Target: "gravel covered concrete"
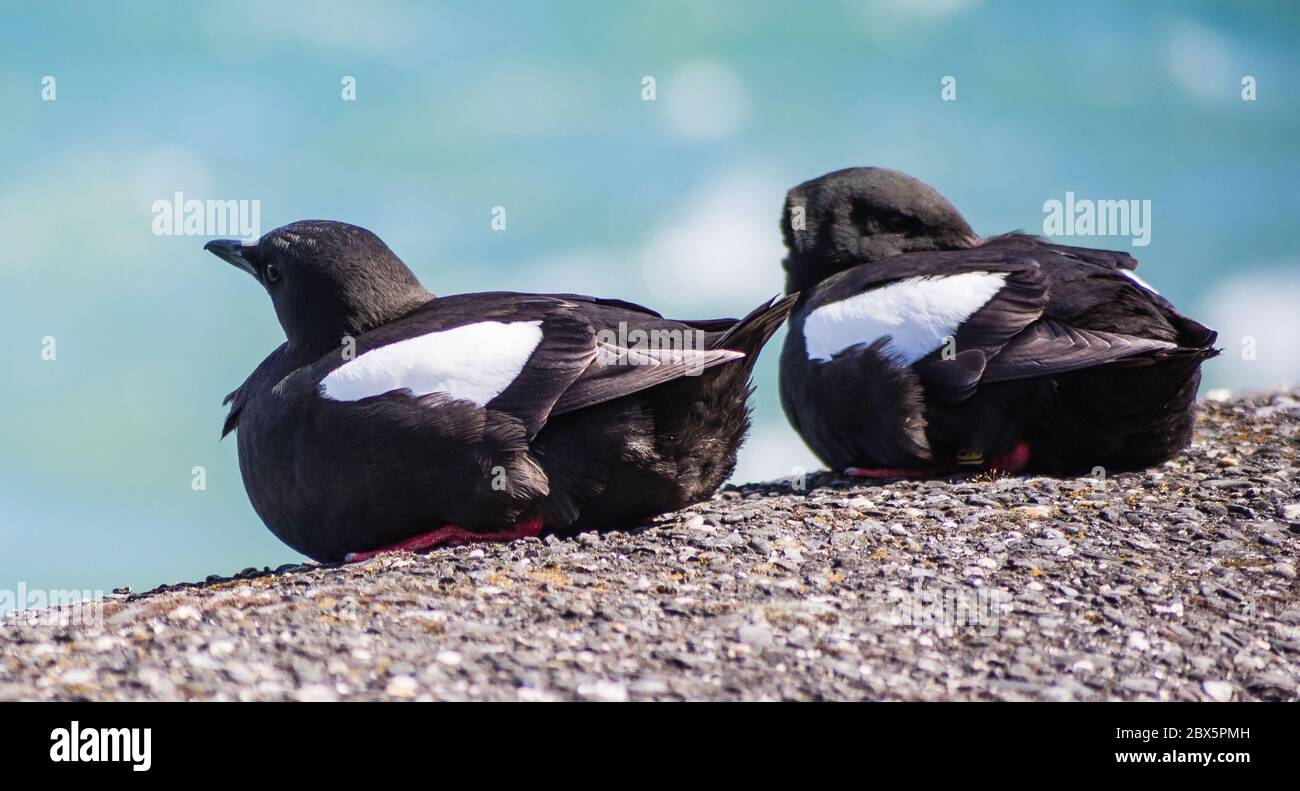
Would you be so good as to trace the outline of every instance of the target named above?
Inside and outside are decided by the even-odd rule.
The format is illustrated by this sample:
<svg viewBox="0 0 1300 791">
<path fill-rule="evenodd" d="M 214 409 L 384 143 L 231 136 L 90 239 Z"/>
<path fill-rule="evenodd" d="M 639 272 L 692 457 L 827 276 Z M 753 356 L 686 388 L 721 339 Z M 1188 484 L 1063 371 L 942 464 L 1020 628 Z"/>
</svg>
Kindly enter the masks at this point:
<svg viewBox="0 0 1300 791">
<path fill-rule="evenodd" d="M 111 597 L 102 607 L 102 626 L 35 623 L 29 613 L 9 616 L 0 628 L 0 699 L 181 699 L 200 700 L 473 699 L 518 700 L 770 699 L 1295 700 L 1300 694 L 1300 596 L 1295 575 L 1300 536 L 1300 390 L 1205 404 L 1195 444 L 1183 457 L 1156 470 L 1101 479 L 977 478 L 865 485 L 822 473 L 795 491 L 788 482 L 746 485 L 636 531 L 388 556 L 348 567 L 295 566 Z"/>
</svg>

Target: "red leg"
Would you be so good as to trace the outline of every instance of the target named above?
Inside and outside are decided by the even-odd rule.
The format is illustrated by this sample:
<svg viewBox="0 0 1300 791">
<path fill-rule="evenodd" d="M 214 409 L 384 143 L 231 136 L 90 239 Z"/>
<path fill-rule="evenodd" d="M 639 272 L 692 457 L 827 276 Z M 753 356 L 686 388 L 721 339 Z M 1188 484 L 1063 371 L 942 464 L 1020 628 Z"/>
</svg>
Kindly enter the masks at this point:
<svg viewBox="0 0 1300 791">
<path fill-rule="evenodd" d="M 890 478 L 928 478 L 953 472 L 958 469 L 957 465 L 937 465 L 937 466 L 914 468 L 871 468 L 849 467 L 844 470 L 845 476 L 860 478 L 885 479 Z"/>
<path fill-rule="evenodd" d="M 988 469 L 1011 474 L 1019 473 L 1027 467 L 1030 457 L 1030 445 L 1024 441 L 1020 441 L 1007 453 L 991 458 L 988 464 Z"/>
<path fill-rule="evenodd" d="M 348 553 L 344 560 L 348 563 L 364 561 L 387 552 L 417 551 L 444 545 L 459 545 L 482 542 L 505 542 L 527 537 L 534 537 L 540 534 L 543 528 L 541 516 L 536 516 L 517 524 L 507 530 L 492 532 L 478 532 L 466 530 L 456 525 L 445 525 L 423 534 L 374 550 Z"/>
</svg>

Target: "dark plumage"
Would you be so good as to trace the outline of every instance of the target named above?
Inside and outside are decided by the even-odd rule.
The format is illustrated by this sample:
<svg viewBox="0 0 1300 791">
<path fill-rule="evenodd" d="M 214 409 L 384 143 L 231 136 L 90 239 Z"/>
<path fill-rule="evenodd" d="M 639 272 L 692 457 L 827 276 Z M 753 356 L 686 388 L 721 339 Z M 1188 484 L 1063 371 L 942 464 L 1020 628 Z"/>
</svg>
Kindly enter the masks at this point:
<svg viewBox="0 0 1300 791">
<path fill-rule="evenodd" d="M 1191 441 L 1200 362 L 1215 355 L 1215 332 L 1186 317 L 1132 274 L 1137 264 L 1127 253 L 1063 246 L 1018 233 L 980 239 L 950 203 L 924 183 L 893 170 L 852 167 L 805 183 L 788 192 L 783 222 L 788 292 L 801 292 L 781 358 L 781 396 L 787 417 L 816 454 L 832 468 L 870 477 L 922 476 L 952 471 L 959 463 L 1058 474 L 1143 468 L 1169 459 Z M 802 211 L 804 229 L 792 227 Z"/>
<path fill-rule="evenodd" d="M 673 321 L 636 304 L 587 296 L 487 293 L 433 297 L 378 237 L 363 229 L 337 222 L 303 221 L 268 232 L 255 246 L 220 240 L 205 248 L 254 275 L 270 294 L 286 338 L 226 400 L 230 407 L 223 434 L 237 429 L 240 466 L 253 507 L 273 532 L 293 548 L 320 561 L 336 561 L 442 530 L 426 545 L 557 531 L 621 526 L 707 498 L 729 476 L 749 423 L 748 378 L 757 353 L 789 312 L 792 298 L 762 306 L 743 320 Z M 660 332 L 658 347 L 635 334 Z"/>
</svg>

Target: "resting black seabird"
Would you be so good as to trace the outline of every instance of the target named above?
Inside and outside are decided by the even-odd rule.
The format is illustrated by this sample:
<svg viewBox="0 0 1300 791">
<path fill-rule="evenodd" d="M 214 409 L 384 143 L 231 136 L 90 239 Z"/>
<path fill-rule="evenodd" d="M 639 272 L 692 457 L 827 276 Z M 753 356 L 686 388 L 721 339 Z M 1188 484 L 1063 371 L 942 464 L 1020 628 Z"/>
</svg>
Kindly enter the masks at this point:
<svg viewBox="0 0 1300 791">
<path fill-rule="evenodd" d="M 672 321 L 631 302 L 565 294 L 479 293 L 434 298 L 377 235 L 339 222 L 302 221 L 271 231 L 254 244 L 212 240 L 204 248 L 255 277 L 268 290 L 287 339 L 229 397 L 223 436 L 237 428 L 240 469 L 253 507 L 272 532 L 291 547 L 319 561 L 361 560 L 379 551 L 522 537 L 539 533 L 626 525 L 706 498 L 729 477 L 749 422 L 748 378 L 758 352 L 789 312 L 792 298 L 763 305 L 742 320 Z"/>
<path fill-rule="evenodd" d="M 782 354 L 780 377 L 782 404 L 790 421 L 811 448 L 828 466 L 859 477 L 922 477 L 947 473 L 964 466 L 1065 475 L 1091 471 L 1139 469 L 1168 460 L 1191 441 L 1200 363 L 1214 354 L 1215 332 L 1182 315 L 1134 272 L 1136 261 L 1126 253 L 1063 246 L 1017 232 L 981 240 L 952 205 L 929 186 L 900 172 L 877 168 L 849 168 L 802 184 L 788 192 L 783 219 L 788 294 L 800 292 Z"/>
</svg>

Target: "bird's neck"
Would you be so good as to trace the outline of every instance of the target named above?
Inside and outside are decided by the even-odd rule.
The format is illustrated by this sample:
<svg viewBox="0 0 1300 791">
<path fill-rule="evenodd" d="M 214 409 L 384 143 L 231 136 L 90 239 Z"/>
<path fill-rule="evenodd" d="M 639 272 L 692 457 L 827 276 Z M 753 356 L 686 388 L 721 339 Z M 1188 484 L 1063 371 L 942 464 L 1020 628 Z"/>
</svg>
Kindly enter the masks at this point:
<svg viewBox="0 0 1300 791">
<path fill-rule="evenodd" d="M 310 326 L 297 327 L 292 333 L 287 332 L 289 353 L 304 362 L 314 360 L 377 328 L 398 320 L 428 303 L 435 296 L 417 285 L 381 299 L 374 298 L 330 312 L 318 311 L 312 313 L 314 321 Z"/>
<path fill-rule="evenodd" d="M 786 273 L 786 295 L 800 293 L 806 296 L 812 293 L 812 289 L 825 280 L 845 270 L 872 263 L 874 259 L 862 256 L 856 257 L 829 255 L 819 255 L 797 258 L 793 255 L 785 261 Z"/>
</svg>

